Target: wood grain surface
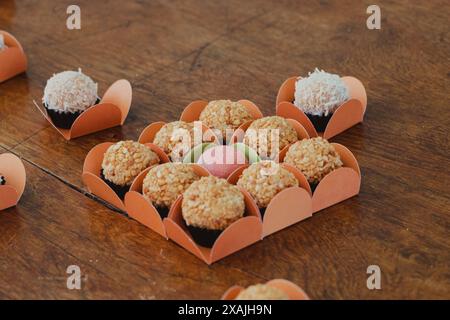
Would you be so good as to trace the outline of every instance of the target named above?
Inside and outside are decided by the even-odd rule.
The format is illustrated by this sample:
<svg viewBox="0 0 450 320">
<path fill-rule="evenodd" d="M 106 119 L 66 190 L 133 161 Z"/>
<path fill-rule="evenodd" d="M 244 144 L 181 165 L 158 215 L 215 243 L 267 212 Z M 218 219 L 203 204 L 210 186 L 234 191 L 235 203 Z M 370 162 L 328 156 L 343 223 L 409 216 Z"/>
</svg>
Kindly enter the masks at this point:
<svg viewBox="0 0 450 320">
<path fill-rule="evenodd" d="M 450 44 L 448 22 L 450 7 L 447 1 L 378 1 L 382 14 L 381 30 L 368 30 L 366 25 L 368 1 L 237 1 L 170 0 L 166 1 L 78 1 L 82 15 L 82 30 L 66 30 L 66 8 L 72 1 L 3 0 L 0 4 L 0 29 L 10 32 L 20 40 L 29 58 L 28 72 L 0 85 L 0 152 L 13 152 L 24 159 L 28 176 L 27 187 L 19 205 L 0 213 L 0 298 L 101 299 L 206 299 L 219 298 L 228 287 L 237 284 L 245 286 L 275 278 L 285 278 L 298 284 L 314 299 L 450 299 L 450 179 L 449 132 Z M 274 114 L 276 93 L 282 82 L 292 75 L 304 75 L 315 68 L 359 78 L 366 86 L 369 102 L 364 122 L 331 140 L 346 145 L 357 156 L 362 172 L 362 189 L 358 196 L 317 213 L 314 217 L 282 231 L 209 267 L 189 253 L 89 195 L 81 180 L 82 165 L 87 152 L 98 143 L 138 138 L 140 131 L 152 121 L 175 121 L 189 101 L 200 99 L 250 99 L 260 106 L 266 116 Z M 41 99 L 46 80 L 54 73 L 79 67 L 99 83 L 100 95 L 115 80 L 126 77 L 133 85 L 132 109 L 125 125 L 66 142 L 33 107 L 32 101 Z M 72 264 L 80 266 L 83 277 L 82 290 L 68 290 L 66 268 Z M 368 265 L 379 265 L 382 273 L 382 290 L 368 290 L 366 284 Z"/>
</svg>

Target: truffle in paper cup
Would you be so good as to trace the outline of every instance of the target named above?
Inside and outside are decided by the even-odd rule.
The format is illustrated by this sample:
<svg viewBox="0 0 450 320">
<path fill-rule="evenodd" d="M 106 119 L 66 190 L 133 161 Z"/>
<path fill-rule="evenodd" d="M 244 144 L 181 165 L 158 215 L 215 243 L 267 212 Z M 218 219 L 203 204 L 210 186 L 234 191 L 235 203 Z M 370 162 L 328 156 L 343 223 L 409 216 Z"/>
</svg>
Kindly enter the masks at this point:
<svg viewBox="0 0 450 320">
<path fill-rule="evenodd" d="M 52 126 L 67 140 L 72 139 L 124 124 L 131 106 L 132 94 L 131 84 L 126 80 L 122 79 L 117 81 L 110 86 L 99 103 L 90 107 L 78 115 L 69 129 L 60 128 L 55 124 L 44 106 L 33 101 L 35 106 Z"/>
<path fill-rule="evenodd" d="M 314 213 L 328 207 L 352 197 L 358 194 L 360 190 L 361 180 L 361 173 L 358 163 L 356 159 L 349 149 L 342 145 L 337 143 L 331 143 L 331 144 L 339 155 L 343 165 L 325 175 L 315 187 L 312 193 L 312 208 Z M 280 161 L 284 162 L 285 153 L 281 156 Z"/>
<path fill-rule="evenodd" d="M 293 104 L 296 82 L 300 77 L 292 77 L 288 79 L 283 83 L 278 92 L 276 106 L 276 114 L 283 117 L 297 120 L 307 131 L 310 137 L 314 137 L 320 135 L 327 139 L 332 137 L 363 121 L 364 114 L 366 110 L 367 102 L 367 95 L 363 84 L 355 77 L 340 77 L 348 89 L 349 99 L 341 104 L 330 116 L 325 127 L 322 132 L 315 127 L 309 117 L 299 108 Z"/>
<path fill-rule="evenodd" d="M 167 208 L 167 213 L 164 209 L 154 206 L 152 202 L 143 195 L 143 181 L 152 167 L 150 167 L 140 173 L 138 177 L 134 181 L 125 197 L 125 205 L 128 215 L 137 221 L 151 229 L 167 239 L 168 238 L 164 226 L 163 219 L 170 214 L 173 209 L 173 204 L 171 208 Z M 195 173 L 199 176 L 206 176 L 210 174 L 207 171 L 198 165 L 192 164 Z"/>
<path fill-rule="evenodd" d="M 198 158 L 201 153 L 200 151 L 204 148 L 208 147 L 211 144 L 217 144 L 218 138 L 213 131 L 199 122 L 194 122 L 194 128 L 193 139 L 192 136 L 188 137 L 194 140 L 193 147 L 182 155 L 176 155 L 181 159 L 171 159 L 174 162 L 193 162 L 186 159 L 193 159 L 193 157 Z M 159 144 L 155 141 L 159 132 L 167 125 L 176 123 L 177 122 L 166 123 L 161 121 L 152 123 L 145 128 L 141 133 L 139 137 L 138 141 L 142 143 L 148 143 Z M 160 146 L 162 150 L 166 149 L 166 154 L 171 157 L 169 150 L 173 147 L 169 146 L 164 147 Z M 201 136 L 197 136 L 198 132 L 197 125 L 201 125 Z M 184 147 L 183 142 L 180 140 L 181 146 L 182 150 Z M 177 141 L 181 137 L 176 137 Z M 182 125 L 190 124 L 188 121 L 187 123 Z M 190 141 L 192 144 L 192 140 Z"/>
<path fill-rule="evenodd" d="M 300 287 L 289 281 L 284 279 L 275 279 L 265 283 L 267 285 L 280 290 L 285 293 L 289 300 L 309 300 L 309 297 L 307 295 Z M 223 295 L 221 299 L 224 300 L 235 300 L 238 296 L 246 288 L 239 286 L 233 286 L 226 291 Z"/>
<path fill-rule="evenodd" d="M 254 206 L 254 203 L 246 191 L 240 190 L 244 194 L 245 208 L 245 213 L 243 217 L 233 223 L 223 230 L 211 248 L 204 247 L 196 243 L 193 239 L 183 219 L 182 214 L 181 206 L 183 198 L 181 197 L 175 202 L 168 218 L 164 219 L 164 223 L 168 237 L 175 242 L 208 264 L 211 264 L 256 242 L 260 241 L 262 236 L 262 228 L 261 219 L 257 210 Z"/>
<path fill-rule="evenodd" d="M 87 155 L 84 162 L 82 177 L 84 183 L 87 187 L 88 191 L 121 210 L 126 211 L 124 203 L 114 190 L 101 178 L 102 162 L 105 154 L 109 147 L 115 143 L 112 142 L 106 142 L 98 145 L 91 149 Z M 169 162 L 167 155 L 155 145 L 149 143 L 145 145 L 157 154 L 161 163 Z"/>
<path fill-rule="evenodd" d="M 5 81 L 13 77 L 26 71 L 27 67 L 27 59 L 23 49 L 20 43 L 14 36 L 9 33 L 5 31 L 0 30 L 0 40 L 3 44 L 3 46 L 0 46 L 0 83 Z"/>
<path fill-rule="evenodd" d="M 244 139 L 247 131 L 253 122 L 248 122 L 235 131 L 233 135 L 231 140 L 235 142 L 233 143 L 241 147 L 242 145 L 247 146 L 246 153 L 250 152 L 251 157 L 252 155 L 257 154 L 259 160 L 264 159 L 271 159 L 275 161 L 278 161 L 282 154 L 285 154 L 289 146 L 287 145 L 281 149 L 278 153 L 274 155 L 270 153 L 265 156 L 258 152 L 259 150 L 252 148 L 244 143 Z M 309 138 L 309 135 L 304 127 L 297 121 L 293 119 L 285 119 L 290 124 L 297 134 L 297 139 L 299 140 Z M 272 138 L 271 132 L 262 131 L 260 132 L 255 132 L 255 139 L 261 139 L 260 134 L 264 134 L 267 140 Z M 267 151 L 272 152 L 272 149 Z"/>
<path fill-rule="evenodd" d="M 312 216 L 312 205 L 311 190 L 308 182 L 302 173 L 290 165 L 284 164 L 280 166 L 292 173 L 298 182 L 298 186 L 294 186 L 285 188 L 274 195 L 268 204 L 265 208 L 259 208 L 256 201 L 248 190 L 251 199 L 254 203 L 253 205 L 259 212 L 263 220 L 263 238 L 289 226 L 297 223 Z M 242 175 L 243 171 L 249 167 L 249 165 L 241 167 L 233 172 L 227 179 L 231 184 L 236 184 Z"/>
<path fill-rule="evenodd" d="M 208 102 L 203 100 L 198 100 L 194 101 L 187 106 L 182 113 L 180 120 L 190 122 L 206 119 L 204 124 L 214 131 L 216 135 L 221 137 L 221 143 L 233 143 L 233 140 L 228 141 L 227 136 L 223 137 L 232 129 L 230 129 L 224 134 L 224 128 L 215 128 L 207 123 L 213 121 L 215 122 L 220 121 L 225 118 L 220 115 L 218 111 L 222 111 L 224 109 L 221 105 L 213 106 L 212 110 L 208 110 L 208 115 L 202 114 L 206 107 L 211 103 L 236 103 L 228 100 L 217 100 Z M 244 123 L 253 120 L 263 117 L 262 113 L 256 104 L 248 100 L 240 100 L 235 102 L 245 107 L 246 111 L 249 116 L 249 120 L 243 119 Z M 238 112 L 235 116 L 242 116 L 242 112 Z M 233 134 L 232 132 L 229 136 L 231 137 Z M 226 125 L 231 127 L 231 124 Z"/>
<path fill-rule="evenodd" d="M 2 180 L 2 184 L 0 184 L 0 210 L 2 210 L 15 206 L 19 201 L 24 191 L 25 187 L 26 179 L 26 175 L 25 168 L 21 160 L 16 156 L 12 154 L 8 153 L 0 154 L 0 174 L 3 178 Z"/>
</svg>

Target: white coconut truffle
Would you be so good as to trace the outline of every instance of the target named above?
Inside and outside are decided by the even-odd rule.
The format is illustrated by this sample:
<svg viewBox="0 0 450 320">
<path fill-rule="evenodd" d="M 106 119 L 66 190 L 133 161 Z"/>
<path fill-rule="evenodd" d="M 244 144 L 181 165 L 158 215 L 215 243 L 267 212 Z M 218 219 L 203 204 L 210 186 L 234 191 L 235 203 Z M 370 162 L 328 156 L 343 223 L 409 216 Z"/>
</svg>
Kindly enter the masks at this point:
<svg viewBox="0 0 450 320">
<path fill-rule="evenodd" d="M 331 113 L 332 113 L 344 102 L 349 99 L 349 95 L 348 88 L 342 80 L 339 75 L 328 73 L 322 70 L 316 69 L 305 78 L 300 78 L 296 81 L 295 88 L 295 96 L 294 105 L 307 114 L 319 116 L 326 116 Z"/>
<path fill-rule="evenodd" d="M 81 68 L 76 71 L 65 71 L 54 75 L 48 80 L 44 91 L 43 102 L 47 108 L 62 113 L 62 112 L 67 113 L 68 112 L 72 113 L 85 111 L 86 109 L 95 104 L 98 98 L 97 91 L 97 84 L 92 79 L 81 72 Z"/>
</svg>

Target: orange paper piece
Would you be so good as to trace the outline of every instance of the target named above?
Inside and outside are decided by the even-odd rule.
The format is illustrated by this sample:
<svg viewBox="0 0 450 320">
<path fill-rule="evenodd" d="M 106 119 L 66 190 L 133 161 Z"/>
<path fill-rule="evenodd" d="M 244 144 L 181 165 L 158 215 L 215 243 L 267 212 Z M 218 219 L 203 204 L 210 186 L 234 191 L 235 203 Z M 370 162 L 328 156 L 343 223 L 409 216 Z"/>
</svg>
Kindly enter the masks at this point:
<svg viewBox="0 0 450 320">
<path fill-rule="evenodd" d="M 163 221 L 156 207 L 142 194 L 143 182 L 147 174 L 151 168 L 148 168 L 140 173 L 138 177 L 134 181 L 125 197 L 125 205 L 128 215 L 137 221 L 151 229 L 167 239 L 168 239 Z M 209 174 L 205 169 L 198 165 L 192 164 L 193 168 L 197 175 L 202 176 L 208 176 Z M 173 206 L 169 212 L 169 213 L 173 210 Z"/>
<path fill-rule="evenodd" d="M 266 283 L 266 285 L 279 289 L 284 292 L 288 296 L 290 300 L 310 300 L 306 293 L 297 285 L 287 280 L 283 279 L 275 279 Z M 226 291 L 223 295 L 221 299 L 224 300 L 235 300 L 236 298 L 245 288 L 238 286 L 233 286 Z"/>
<path fill-rule="evenodd" d="M 97 104 L 88 108 L 86 111 L 82 112 L 72 125 L 70 129 L 65 129 L 59 128 L 54 125 L 45 108 L 41 103 L 33 102 L 36 107 L 53 127 L 67 140 L 69 140 L 93 133 L 124 124 L 131 106 L 132 94 L 131 84 L 126 80 L 122 79 L 117 81 L 111 85 L 105 93 L 101 101 Z"/>
<path fill-rule="evenodd" d="M 0 185 L 0 210 L 2 210 L 15 206 L 19 201 L 24 191 L 26 182 L 26 175 L 25 168 L 21 160 L 16 156 L 10 153 L 5 153 L 0 155 L 0 175 L 4 176 L 6 180 L 6 185 Z"/>
<path fill-rule="evenodd" d="M 105 153 L 110 146 L 114 144 L 113 142 L 106 142 L 98 145 L 91 149 L 87 155 L 84 162 L 82 177 L 84 183 L 87 187 L 89 192 L 99 197 L 122 211 L 127 211 L 124 203 L 118 196 L 100 177 L 101 170 L 101 166 Z M 159 157 L 161 163 L 169 162 L 168 158 L 162 150 L 155 145 L 149 143 L 145 145 L 155 152 Z"/>
<path fill-rule="evenodd" d="M 293 104 L 295 89 L 295 83 L 299 77 L 291 77 L 284 82 L 280 88 L 277 97 L 276 106 L 276 114 L 283 117 L 297 120 L 306 130 L 311 138 L 322 134 L 325 139 L 329 139 L 344 131 L 362 121 L 366 110 L 367 102 L 367 95 L 363 84 L 357 79 L 353 77 L 343 77 L 341 78 L 348 88 L 350 99 L 345 102 L 340 106 L 336 110 L 333 114 L 323 133 L 318 133 L 309 119 L 300 109 Z"/>
<path fill-rule="evenodd" d="M 26 71 L 27 67 L 27 59 L 23 49 L 21 45 L 15 37 L 9 33 L 5 31 L 0 30 L 0 35 L 3 35 L 4 41 L 7 48 L 0 50 L 0 83 L 5 81 L 17 75 Z"/>
<path fill-rule="evenodd" d="M 195 243 L 190 234 L 183 220 L 181 211 L 182 195 L 174 204 L 168 217 L 164 219 L 164 223 L 168 237 L 175 242 L 208 264 L 211 264 L 256 242 L 260 241 L 262 236 L 262 227 L 261 218 L 258 211 L 254 210 L 253 203 L 249 195 L 246 191 L 240 190 L 243 192 L 246 205 L 246 215 L 242 218 L 236 221 L 223 231 L 214 244 L 212 248 L 203 247 Z"/>
</svg>

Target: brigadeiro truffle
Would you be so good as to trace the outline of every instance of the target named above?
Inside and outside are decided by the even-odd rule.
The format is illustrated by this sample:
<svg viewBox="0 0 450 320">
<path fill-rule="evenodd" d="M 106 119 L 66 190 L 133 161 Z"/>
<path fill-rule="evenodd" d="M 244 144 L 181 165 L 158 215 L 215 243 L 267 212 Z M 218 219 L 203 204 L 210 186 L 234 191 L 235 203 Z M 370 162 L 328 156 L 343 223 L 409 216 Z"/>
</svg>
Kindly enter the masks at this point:
<svg viewBox="0 0 450 320">
<path fill-rule="evenodd" d="M 271 116 L 255 120 L 246 131 L 244 137 L 244 143 L 259 153 L 260 157 L 266 155 L 267 157 L 276 155 L 286 146 L 298 140 L 297 132 L 291 124 L 284 118 L 277 116 Z M 272 142 L 274 142 L 278 140 L 278 149 L 275 145 L 272 151 Z M 278 137 L 277 135 L 277 131 L 278 129 Z"/>
<path fill-rule="evenodd" d="M 337 108 L 349 99 L 349 95 L 348 88 L 342 80 L 339 75 L 328 73 L 322 70 L 316 68 L 314 72 L 310 72 L 308 77 L 297 79 L 295 86 L 295 94 L 294 104 L 306 114 L 311 121 L 318 132 L 324 132 L 327 125 L 332 115 Z"/>
<path fill-rule="evenodd" d="M 303 173 L 314 190 L 318 183 L 329 173 L 343 166 L 343 162 L 341 160 L 339 155 L 332 144 L 330 144 L 327 140 L 317 136 L 316 138 L 304 139 L 291 145 L 284 158 L 284 162 L 295 167 Z"/>
<path fill-rule="evenodd" d="M 200 114 L 199 120 L 205 125 L 211 129 L 220 132 L 222 138 L 224 142 L 228 141 L 234 131 L 247 121 L 253 120 L 252 116 L 244 105 L 238 102 L 234 102 L 229 100 L 217 100 L 213 101 L 210 101 Z"/>
<path fill-rule="evenodd" d="M 130 141 L 121 141 L 110 146 L 105 153 L 102 163 L 101 177 L 117 194 L 122 199 L 124 199 L 125 194 L 129 189 L 133 181 L 139 174 L 141 172 L 148 167 L 159 163 L 160 159 L 156 153 L 146 146 L 138 142 Z"/>
<path fill-rule="evenodd" d="M 0 185 L 5 185 L 6 184 L 6 180 L 4 176 L 0 174 Z"/>
<path fill-rule="evenodd" d="M 264 209 L 268 206 L 273 197 L 283 190 L 291 187 L 298 186 L 298 181 L 292 173 L 278 164 L 272 161 L 262 161 L 254 163 L 244 170 L 237 183 L 238 186 L 248 191 L 255 201 L 259 208 Z"/>
<path fill-rule="evenodd" d="M 235 300 L 289 300 L 289 296 L 283 291 L 277 288 L 264 284 L 256 284 L 249 287 L 242 291 L 236 296 Z"/>
<path fill-rule="evenodd" d="M 158 210 L 162 218 L 166 217 L 172 205 L 175 201 L 192 183 L 200 178 L 200 176 L 196 174 L 192 165 L 179 163 L 166 163 L 154 167 L 148 172 L 143 182 L 143 194 Z"/>
<path fill-rule="evenodd" d="M 202 142 L 201 135 L 201 131 L 197 133 L 196 130 L 200 130 L 193 123 L 189 123 L 182 121 L 175 121 L 166 124 L 159 130 L 155 136 L 153 143 L 160 147 L 170 158 L 174 162 L 182 162 L 184 158 L 191 148 Z M 195 141 L 196 133 L 200 137 L 199 141 Z"/>
<path fill-rule="evenodd" d="M 44 91 L 44 95 L 42 100 L 49 116 L 56 127 L 66 129 L 70 129 L 72 125 L 78 116 L 87 109 L 95 104 L 99 99 L 97 93 L 97 85 L 92 79 L 81 72 L 81 68 L 77 71 L 65 71 L 54 75 L 48 80 Z"/>
<path fill-rule="evenodd" d="M 212 176 L 209 176 L 193 182 L 183 194 L 182 207 L 182 216 L 195 242 L 202 246 L 211 248 L 216 240 L 223 230 L 236 221 L 244 216 L 245 208 L 244 196 L 238 188 L 223 179 Z"/>
</svg>

